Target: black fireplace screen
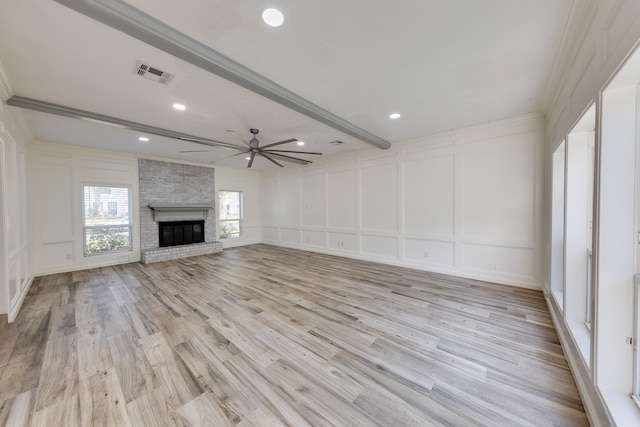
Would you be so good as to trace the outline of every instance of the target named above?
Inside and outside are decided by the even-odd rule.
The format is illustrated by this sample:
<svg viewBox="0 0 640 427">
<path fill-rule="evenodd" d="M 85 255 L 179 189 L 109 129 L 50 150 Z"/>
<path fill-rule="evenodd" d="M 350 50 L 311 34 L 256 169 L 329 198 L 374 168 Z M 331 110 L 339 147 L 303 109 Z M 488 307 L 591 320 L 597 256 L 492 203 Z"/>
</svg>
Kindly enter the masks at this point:
<svg viewBox="0 0 640 427">
<path fill-rule="evenodd" d="M 159 223 L 159 246 L 164 247 L 189 244 L 204 242 L 204 220 L 199 221 L 191 221 L 163 222 Z"/>
</svg>

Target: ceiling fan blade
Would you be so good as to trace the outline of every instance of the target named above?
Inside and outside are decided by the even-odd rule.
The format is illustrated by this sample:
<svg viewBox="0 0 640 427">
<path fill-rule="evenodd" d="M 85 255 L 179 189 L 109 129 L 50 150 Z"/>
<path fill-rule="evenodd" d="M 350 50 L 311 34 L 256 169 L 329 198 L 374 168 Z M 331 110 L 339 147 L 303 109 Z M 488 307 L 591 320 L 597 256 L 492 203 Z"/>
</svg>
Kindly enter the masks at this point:
<svg viewBox="0 0 640 427">
<path fill-rule="evenodd" d="M 65 106 L 31 98 L 14 95 L 7 99 L 6 103 L 11 106 L 47 113 L 70 118 L 113 126 L 121 128 L 168 138 L 192 142 L 217 148 L 225 148 L 238 149 L 235 145 L 215 140 L 203 138 L 131 121 L 88 111 Z"/>
<path fill-rule="evenodd" d="M 256 153 L 252 151 L 249 162 L 247 166 L 247 168 L 251 168 L 255 158 Z"/>
<path fill-rule="evenodd" d="M 290 153 L 303 154 L 318 155 L 322 155 L 322 153 L 318 152 L 310 152 L 300 151 L 280 150 L 275 150 L 272 149 L 268 150 L 263 150 L 272 153 Z"/>
<path fill-rule="evenodd" d="M 221 158 L 216 159 L 209 162 L 207 163 L 215 163 L 221 160 L 222 160 L 246 154 L 250 152 L 249 150 L 245 150 L 247 151 L 242 151 L 231 155 L 225 156 Z"/>
<path fill-rule="evenodd" d="M 284 166 L 276 161 L 264 152 L 260 151 L 259 153 L 264 157 L 275 164 L 280 167 L 284 167 Z M 256 153 L 251 153 L 254 154 Z"/>
<path fill-rule="evenodd" d="M 243 155 L 250 152 L 249 150 L 245 150 L 229 156 L 226 157 L 228 158 L 233 157 L 241 155 Z"/>
<path fill-rule="evenodd" d="M 272 153 L 274 152 L 267 151 L 266 153 L 270 156 L 274 157 L 276 159 L 304 165 L 311 163 L 313 162 L 308 160 L 293 157 L 280 154 Z M 265 155 L 265 152 L 260 152 L 264 155 Z"/>
<path fill-rule="evenodd" d="M 196 137 L 186 136 L 176 138 L 180 140 L 194 143 L 208 146 L 216 148 L 230 149 L 239 150 L 243 150 L 243 147 L 232 144 L 210 139 Z"/>
<path fill-rule="evenodd" d="M 277 142 L 262 146 L 259 148 L 264 149 L 270 147 L 288 143 L 298 141 L 296 138 L 293 138 L 289 139 Z"/>
<path fill-rule="evenodd" d="M 247 147 L 251 148 L 251 146 L 248 141 L 247 141 L 241 136 L 234 131 L 232 130 L 227 130 L 227 132 L 232 134 L 237 138 L 243 142 Z"/>
</svg>

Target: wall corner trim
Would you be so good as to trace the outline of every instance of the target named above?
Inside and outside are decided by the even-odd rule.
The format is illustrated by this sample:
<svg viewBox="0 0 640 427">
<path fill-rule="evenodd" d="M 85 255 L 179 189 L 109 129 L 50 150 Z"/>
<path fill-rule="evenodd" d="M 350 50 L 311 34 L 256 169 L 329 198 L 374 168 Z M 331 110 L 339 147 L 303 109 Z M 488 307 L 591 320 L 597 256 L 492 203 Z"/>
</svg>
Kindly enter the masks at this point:
<svg viewBox="0 0 640 427">
<path fill-rule="evenodd" d="M 15 320 L 30 289 L 34 279 L 34 276 L 31 276 L 19 296 L 16 304 L 12 308 L 8 314 L 8 322 L 10 323 Z"/>
</svg>

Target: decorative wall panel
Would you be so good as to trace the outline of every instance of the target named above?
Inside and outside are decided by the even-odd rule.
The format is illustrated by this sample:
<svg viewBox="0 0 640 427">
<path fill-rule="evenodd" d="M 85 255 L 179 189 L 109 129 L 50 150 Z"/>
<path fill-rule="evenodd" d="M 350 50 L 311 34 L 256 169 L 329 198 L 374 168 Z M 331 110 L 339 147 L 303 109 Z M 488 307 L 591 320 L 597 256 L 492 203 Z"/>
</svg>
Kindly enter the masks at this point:
<svg viewBox="0 0 640 427">
<path fill-rule="evenodd" d="M 326 241 L 325 232 L 323 231 L 314 231 L 304 230 L 301 232 L 302 240 L 302 246 L 309 246 L 319 248 L 324 248 L 326 245 L 325 239 Z"/>
<path fill-rule="evenodd" d="M 313 175 L 303 176 L 300 181 L 301 185 L 300 198 L 301 196 L 301 225 L 308 227 L 324 227 L 326 224 L 326 182 L 325 175 Z"/>
<path fill-rule="evenodd" d="M 408 238 L 403 240 L 404 246 L 404 256 L 407 261 L 413 261 L 419 263 L 423 263 L 426 265 L 438 265 L 445 266 L 453 269 L 455 260 L 455 244 L 450 242 L 422 239 L 416 239 Z"/>
<path fill-rule="evenodd" d="M 391 237 L 368 235 L 361 235 L 361 247 L 362 253 L 376 257 L 391 258 L 397 258 L 398 254 L 397 243 L 397 237 Z"/>
<path fill-rule="evenodd" d="M 393 264 L 539 289 L 542 281 L 538 268 L 543 251 L 540 222 L 542 211 L 541 194 L 543 127 L 540 116 L 526 116 L 398 143 L 386 151 L 355 152 L 302 167 L 290 167 L 262 172 L 263 204 L 263 241 Z M 294 223 L 298 217 L 302 217 L 302 226 Z M 326 232 L 326 248 L 320 241 Z M 327 211 L 326 226 L 321 213 Z M 277 205 L 280 215 L 272 217 Z"/>
<path fill-rule="evenodd" d="M 329 228 L 335 228 L 355 230 L 357 227 L 358 209 L 357 174 L 357 170 L 348 170 L 328 173 L 328 224 Z"/>
<path fill-rule="evenodd" d="M 454 203 L 455 191 L 454 156 L 450 154 L 445 156 L 436 156 L 415 161 L 406 161 L 403 166 L 403 185 L 404 191 L 403 196 L 404 232 L 412 234 L 417 233 L 423 233 L 447 236 L 454 236 Z"/>
<path fill-rule="evenodd" d="M 398 183 L 397 164 L 391 163 L 361 168 L 360 196 L 361 202 L 361 226 L 363 230 L 374 231 L 397 232 L 398 228 L 397 216 L 398 210 Z"/>
</svg>

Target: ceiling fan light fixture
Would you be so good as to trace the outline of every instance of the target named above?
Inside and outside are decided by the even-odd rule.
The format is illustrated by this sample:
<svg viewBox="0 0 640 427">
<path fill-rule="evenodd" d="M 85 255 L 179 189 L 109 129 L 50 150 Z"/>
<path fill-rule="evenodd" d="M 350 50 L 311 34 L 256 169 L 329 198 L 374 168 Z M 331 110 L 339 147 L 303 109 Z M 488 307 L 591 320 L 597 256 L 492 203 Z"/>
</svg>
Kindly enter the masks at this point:
<svg viewBox="0 0 640 427">
<path fill-rule="evenodd" d="M 282 13 L 278 10 L 273 8 L 268 8 L 263 11 L 262 16 L 263 21 L 268 25 L 272 27 L 278 27 L 282 25 L 284 21 L 284 17 Z"/>
</svg>

